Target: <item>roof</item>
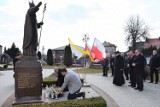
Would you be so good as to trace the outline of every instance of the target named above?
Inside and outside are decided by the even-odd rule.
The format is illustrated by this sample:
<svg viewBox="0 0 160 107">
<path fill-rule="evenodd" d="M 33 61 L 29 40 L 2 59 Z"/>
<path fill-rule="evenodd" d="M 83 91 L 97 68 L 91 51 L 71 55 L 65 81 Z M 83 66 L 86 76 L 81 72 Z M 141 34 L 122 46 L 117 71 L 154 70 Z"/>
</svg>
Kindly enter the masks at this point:
<svg viewBox="0 0 160 107">
<path fill-rule="evenodd" d="M 153 39 L 149 38 L 146 38 L 146 42 L 145 43 L 149 45 L 156 46 L 156 45 L 160 45 L 160 37 L 158 38 L 151 38 Z"/>
<path fill-rule="evenodd" d="M 64 50 L 66 46 L 62 46 L 57 48 L 52 49 L 52 51 L 63 51 Z"/>
<path fill-rule="evenodd" d="M 103 47 L 117 47 L 113 44 L 112 44 L 109 42 L 104 41 L 104 43 L 101 43 L 105 46 Z"/>
<path fill-rule="evenodd" d="M 64 46 L 63 46 L 56 48 L 52 49 L 52 51 L 64 51 L 64 50 L 67 45 Z M 85 49 L 83 47 L 79 46 L 80 48 Z"/>
</svg>

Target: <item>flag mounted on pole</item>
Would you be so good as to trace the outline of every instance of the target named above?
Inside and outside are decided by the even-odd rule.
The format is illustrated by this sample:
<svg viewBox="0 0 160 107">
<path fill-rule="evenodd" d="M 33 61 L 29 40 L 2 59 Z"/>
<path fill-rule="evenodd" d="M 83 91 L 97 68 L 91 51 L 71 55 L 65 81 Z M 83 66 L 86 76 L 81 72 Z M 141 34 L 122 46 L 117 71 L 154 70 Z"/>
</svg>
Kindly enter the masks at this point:
<svg viewBox="0 0 160 107">
<path fill-rule="evenodd" d="M 91 51 L 92 52 L 94 53 L 95 57 L 95 59 L 102 60 L 106 57 L 105 47 L 103 45 L 99 40 L 95 38 L 93 44 Z"/>
<path fill-rule="evenodd" d="M 82 55 L 86 54 L 86 50 L 85 52 L 83 49 L 76 45 L 68 38 L 69 42 L 72 52 L 76 57 L 77 55 L 77 59 L 80 59 L 78 58 L 82 57 Z"/>
<path fill-rule="evenodd" d="M 92 62 L 94 61 L 95 57 L 94 53 L 90 51 L 92 50 L 91 49 L 89 45 L 87 43 L 85 47 L 86 54 L 88 54 Z"/>
</svg>

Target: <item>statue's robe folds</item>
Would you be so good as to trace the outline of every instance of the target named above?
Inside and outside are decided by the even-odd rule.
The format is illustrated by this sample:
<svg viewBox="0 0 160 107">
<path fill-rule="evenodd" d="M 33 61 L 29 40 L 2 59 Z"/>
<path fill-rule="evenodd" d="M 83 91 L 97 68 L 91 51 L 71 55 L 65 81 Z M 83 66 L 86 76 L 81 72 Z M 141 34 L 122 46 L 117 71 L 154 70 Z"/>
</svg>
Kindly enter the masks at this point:
<svg viewBox="0 0 160 107">
<path fill-rule="evenodd" d="M 37 28 L 38 28 L 37 24 L 36 13 L 39 9 L 39 7 L 37 6 L 33 6 L 35 7 L 30 7 L 32 8 L 28 9 L 26 16 L 24 28 L 24 32 L 23 45 L 23 54 L 29 56 L 35 56 L 36 54 L 38 43 L 38 39 Z"/>
</svg>

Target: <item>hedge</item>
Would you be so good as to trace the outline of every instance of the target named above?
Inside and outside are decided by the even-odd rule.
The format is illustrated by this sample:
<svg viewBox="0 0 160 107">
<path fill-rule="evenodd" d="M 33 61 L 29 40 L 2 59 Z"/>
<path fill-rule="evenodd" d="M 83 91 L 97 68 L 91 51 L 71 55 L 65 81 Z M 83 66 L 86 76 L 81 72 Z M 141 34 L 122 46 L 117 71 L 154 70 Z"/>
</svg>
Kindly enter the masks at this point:
<svg viewBox="0 0 160 107">
<path fill-rule="evenodd" d="M 56 84 L 57 78 L 55 77 L 47 77 L 43 79 L 43 83 L 42 83 L 44 88 L 45 86 L 46 88 L 46 85 L 50 86 L 54 84 Z"/>
<path fill-rule="evenodd" d="M 106 101 L 101 97 L 92 97 L 94 98 L 81 99 L 71 100 L 59 102 L 45 103 L 40 103 L 28 104 L 14 105 L 12 106 L 15 107 L 107 107 Z"/>
<path fill-rule="evenodd" d="M 53 75 L 55 74 L 50 74 L 52 75 L 43 79 L 43 84 L 42 82 L 43 87 L 45 87 L 47 86 L 45 85 L 50 86 L 54 84 L 56 84 L 57 79 L 58 78 Z M 81 79 L 82 84 L 85 82 L 83 81 L 85 80 Z"/>
</svg>

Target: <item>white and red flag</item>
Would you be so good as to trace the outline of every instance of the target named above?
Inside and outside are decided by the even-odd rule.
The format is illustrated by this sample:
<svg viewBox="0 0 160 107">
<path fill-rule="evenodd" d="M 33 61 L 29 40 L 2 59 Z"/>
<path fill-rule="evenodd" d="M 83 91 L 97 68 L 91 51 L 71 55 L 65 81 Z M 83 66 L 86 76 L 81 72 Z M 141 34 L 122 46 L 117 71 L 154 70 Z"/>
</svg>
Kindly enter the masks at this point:
<svg viewBox="0 0 160 107">
<path fill-rule="evenodd" d="M 86 55 L 87 54 L 88 54 L 92 62 L 94 61 L 95 57 L 93 52 L 91 52 L 91 48 L 90 47 L 87 43 L 85 46 Z"/>
<path fill-rule="evenodd" d="M 91 51 L 92 52 L 94 53 L 95 57 L 95 59 L 102 60 L 106 57 L 105 47 L 103 45 L 99 40 L 95 38 L 93 44 Z"/>
</svg>

